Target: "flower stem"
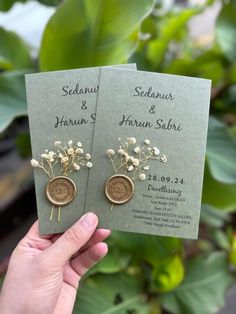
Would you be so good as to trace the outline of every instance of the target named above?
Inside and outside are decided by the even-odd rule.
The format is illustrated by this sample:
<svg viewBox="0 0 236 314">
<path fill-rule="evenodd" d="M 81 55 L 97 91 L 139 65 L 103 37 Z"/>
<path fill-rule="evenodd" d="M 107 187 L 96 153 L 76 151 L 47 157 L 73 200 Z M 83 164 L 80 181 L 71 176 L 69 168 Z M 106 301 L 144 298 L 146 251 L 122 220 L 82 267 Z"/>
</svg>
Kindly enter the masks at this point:
<svg viewBox="0 0 236 314">
<path fill-rule="evenodd" d="M 51 221 L 53 217 L 54 209 L 54 204 L 51 209 L 50 220 Z"/>
<path fill-rule="evenodd" d="M 109 156 L 109 158 L 112 164 L 113 168 L 115 172 L 116 174 L 117 172 L 117 170 L 114 163 L 113 159 Z M 119 169 L 119 168 L 118 167 L 118 169 Z"/>
<path fill-rule="evenodd" d="M 61 216 L 61 207 L 59 205 L 58 210 L 58 222 L 60 222 Z"/>
<path fill-rule="evenodd" d="M 43 163 L 40 164 L 42 165 L 38 166 L 45 171 L 45 173 L 50 177 L 48 178 L 52 178 L 50 174 L 45 168 L 43 165 Z"/>
</svg>

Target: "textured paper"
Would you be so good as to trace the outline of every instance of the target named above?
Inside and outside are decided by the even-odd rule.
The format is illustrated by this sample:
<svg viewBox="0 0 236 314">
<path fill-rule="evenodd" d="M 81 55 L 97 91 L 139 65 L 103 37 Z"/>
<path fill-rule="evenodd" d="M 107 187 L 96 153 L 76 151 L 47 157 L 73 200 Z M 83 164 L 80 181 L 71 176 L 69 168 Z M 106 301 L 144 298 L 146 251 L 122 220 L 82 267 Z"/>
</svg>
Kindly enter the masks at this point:
<svg viewBox="0 0 236 314">
<path fill-rule="evenodd" d="M 26 85 L 28 108 L 30 127 L 32 151 L 33 158 L 39 160 L 41 155 L 45 149 L 55 150 L 54 141 L 58 140 L 62 142 L 67 142 L 71 140 L 76 143 L 81 140 L 85 152 L 91 152 L 96 110 L 96 105 L 98 93 L 99 77 L 101 68 L 90 68 L 42 73 L 32 74 L 26 75 Z M 85 212 L 85 204 L 88 175 L 90 170 L 84 166 L 78 173 L 73 172 L 70 177 L 75 183 L 77 187 L 77 194 L 75 200 L 71 203 L 61 208 L 61 219 L 59 223 L 57 220 L 57 209 L 55 209 L 53 220 L 49 220 L 50 217 L 51 205 L 46 198 L 45 193 L 46 184 L 50 180 L 42 170 L 38 169 L 34 170 L 37 204 L 40 233 L 43 234 L 63 232 L 77 220 Z M 129 64 L 127 65 L 120 65 L 117 67 L 125 67 L 136 70 L 136 64 Z M 84 92 L 85 88 L 89 88 L 90 92 Z"/>
<path fill-rule="evenodd" d="M 205 152 L 206 143 L 211 83 L 209 80 L 162 74 L 113 69 L 102 69 L 101 73 L 95 130 L 92 150 L 94 166 L 89 175 L 89 181 L 87 193 L 86 210 L 94 212 L 98 215 L 101 227 L 109 228 L 126 231 L 197 239 L 198 232 Z M 149 162 L 150 168 L 146 181 L 135 181 L 135 189 L 133 197 L 127 204 L 117 205 L 111 210 L 111 204 L 107 199 L 104 193 L 104 186 L 106 181 L 113 173 L 112 167 L 105 153 L 108 148 L 118 148 L 118 138 L 123 138 L 134 137 L 140 142 L 150 138 L 152 146 L 157 146 L 161 152 L 168 156 L 168 163 L 163 163 L 153 160 Z"/>
</svg>

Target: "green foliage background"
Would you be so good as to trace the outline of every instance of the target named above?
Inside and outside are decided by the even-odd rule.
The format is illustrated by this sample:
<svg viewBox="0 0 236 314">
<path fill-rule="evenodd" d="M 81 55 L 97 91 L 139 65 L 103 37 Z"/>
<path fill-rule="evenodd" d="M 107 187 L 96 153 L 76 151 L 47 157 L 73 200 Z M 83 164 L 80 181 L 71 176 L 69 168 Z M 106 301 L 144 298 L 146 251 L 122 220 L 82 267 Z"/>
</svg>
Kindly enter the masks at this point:
<svg viewBox="0 0 236 314">
<path fill-rule="evenodd" d="M 160 14 L 163 5 L 162 1 L 143 0 L 67 0 L 40 0 L 42 4 L 58 6 L 45 28 L 38 59 L 32 60 L 29 49 L 18 35 L 0 28 L 0 130 L 2 139 L 7 134 L 9 125 L 19 117 L 27 114 L 23 74 L 32 71 L 45 71 L 124 63 L 129 62 L 136 62 L 139 70 L 144 70 L 199 77 L 211 79 L 213 83 L 202 204 L 200 236 L 198 241 L 184 241 L 179 239 L 114 232 L 109 240 L 110 252 L 104 260 L 94 267 L 82 282 L 74 313 L 93 314 L 123 313 L 130 314 L 157 314 L 165 311 L 176 314 L 214 314 L 224 303 L 224 296 L 227 288 L 233 284 L 235 279 L 236 253 L 236 237 L 234 232 L 236 204 L 236 16 L 236 1 L 223 2 L 217 21 L 212 42 L 196 41 L 189 34 L 188 22 L 214 4 L 215 0 L 207 1 L 204 5 L 183 8 L 175 5 Z M 16 144 L 25 156 L 29 150 L 27 136 L 20 134 Z M 1 0 L 0 10 L 6 11 L 14 4 L 15 0 Z"/>
</svg>

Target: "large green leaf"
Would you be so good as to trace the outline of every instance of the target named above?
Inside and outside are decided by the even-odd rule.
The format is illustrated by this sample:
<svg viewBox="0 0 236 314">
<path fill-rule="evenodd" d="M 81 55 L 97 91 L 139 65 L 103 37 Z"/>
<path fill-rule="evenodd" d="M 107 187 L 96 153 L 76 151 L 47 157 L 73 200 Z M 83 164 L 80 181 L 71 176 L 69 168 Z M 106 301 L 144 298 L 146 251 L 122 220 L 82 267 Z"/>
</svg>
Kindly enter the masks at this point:
<svg viewBox="0 0 236 314">
<path fill-rule="evenodd" d="M 214 207 L 224 210 L 228 211 L 232 211 L 236 210 L 236 184 L 225 184 L 215 180 L 212 176 L 209 170 L 208 163 L 206 163 L 204 175 L 203 194 L 202 198 L 202 202 L 206 204 L 209 204 Z"/>
<path fill-rule="evenodd" d="M 47 25 L 43 36 L 40 54 L 40 66 L 42 71 L 53 70 L 113 64 L 125 62 L 135 47 L 135 43 L 129 39 L 130 35 L 139 28 L 140 21 L 151 9 L 153 0 L 96 0 L 67 0 L 62 3 L 50 20 Z"/>
<path fill-rule="evenodd" d="M 39 2 L 45 5 L 52 6 L 56 6 L 62 2 L 64 0 L 38 0 Z"/>
<path fill-rule="evenodd" d="M 28 0 L 1 0 L 0 3 L 0 11 L 6 11 L 10 9 L 14 3 L 19 2 L 25 2 Z"/>
<path fill-rule="evenodd" d="M 176 289 L 162 297 L 164 307 L 173 314 L 194 314 L 198 313 L 205 314 L 214 314 L 224 305 L 224 297 L 226 289 L 229 287 L 233 280 L 227 269 L 226 257 L 220 253 L 213 253 L 208 259 L 204 259 L 204 257 L 198 257 L 192 261 L 188 262 L 186 276 L 182 284 Z"/>
<path fill-rule="evenodd" d="M 179 13 L 171 13 L 164 18 L 159 21 L 159 29 L 157 34 L 157 38 L 151 39 L 147 47 L 147 57 L 155 69 L 156 69 L 163 63 L 164 59 L 169 47 L 169 44 L 179 36 L 184 30 L 187 24 L 191 17 L 192 17 L 200 12 L 200 8 L 193 8 L 184 10 Z"/>
<path fill-rule="evenodd" d="M 230 214 L 224 211 L 222 211 L 219 209 L 206 204 L 203 204 L 201 210 L 201 222 L 209 226 L 213 227 L 217 229 L 221 228 L 225 225 L 224 224 L 230 221 Z"/>
<path fill-rule="evenodd" d="M 77 300 L 74 309 L 74 314 L 113 314 L 136 313 L 149 314 L 148 305 L 142 292 L 141 281 L 133 277 L 123 273 L 112 275 L 98 275 L 89 278 L 81 284 Z"/>
<path fill-rule="evenodd" d="M 216 29 L 217 40 L 225 54 L 226 54 L 231 61 L 236 59 L 236 22 L 235 15 L 236 17 L 236 5 L 235 1 L 231 0 L 229 4 L 223 6 L 223 8 L 217 20 Z"/>
<path fill-rule="evenodd" d="M 212 80 L 212 85 L 214 86 L 222 82 L 222 78 L 225 74 L 225 58 L 221 51 L 220 53 L 215 47 L 210 50 L 205 51 L 195 58 L 193 58 L 191 54 L 189 58 L 184 58 L 172 59 L 170 63 L 164 69 L 165 73 L 201 77 Z"/>
<path fill-rule="evenodd" d="M 0 74 L 0 133 L 3 132 L 6 127 L 17 117 L 22 116 L 27 114 L 26 97 L 25 91 L 24 74 L 21 72 L 8 72 Z"/>
<path fill-rule="evenodd" d="M 26 158 L 32 156 L 31 146 L 30 139 L 30 134 L 28 133 L 20 133 L 16 138 L 15 143 L 21 157 Z"/>
<path fill-rule="evenodd" d="M 185 274 L 184 267 L 182 261 L 182 260 L 179 255 L 175 255 L 177 256 L 171 256 L 161 261 L 158 266 L 153 269 L 153 275 L 152 275 L 154 283 L 155 289 L 159 292 L 167 292 L 172 290 L 178 286 L 182 281 L 184 277 L 184 272 Z"/>
<path fill-rule="evenodd" d="M 0 11 L 6 11 L 10 9 L 16 2 L 20 2 L 24 3 L 28 0 L 0 0 Z M 61 2 L 63 1 L 61 0 L 38 0 L 38 2 L 42 2 L 41 3 L 46 5 L 53 6 L 57 5 Z"/>
<path fill-rule="evenodd" d="M 109 251 L 108 253 L 102 260 L 89 270 L 88 275 L 94 274 L 97 273 L 105 273 L 107 274 L 116 273 L 122 270 L 126 269 L 130 261 L 130 257 L 131 257 L 129 253 L 125 254 L 121 251 L 119 247 L 115 246 L 112 242 L 108 240 L 109 247 Z"/>
<path fill-rule="evenodd" d="M 233 141 L 232 136 L 228 132 L 227 128 L 223 125 L 216 124 L 214 119 L 210 119 L 208 134 L 207 149 L 207 157 L 210 171 L 214 179 L 215 179 L 223 183 L 230 184 L 236 184 L 236 143 Z"/>
<path fill-rule="evenodd" d="M 24 69 L 29 68 L 31 64 L 30 55 L 28 49 L 28 48 L 18 35 L 13 32 L 7 31 L 2 28 L 0 28 L 0 71 L 3 70 L 11 70 Z"/>
<path fill-rule="evenodd" d="M 114 244 L 119 247 L 123 251 L 131 253 L 133 257 L 139 260 L 146 261 L 150 263 L 151 265 L 156 266 L 163 261 L 161 260 L 168 258 L 169 256 L 173 256 L 181 251 L 182 245 L 182 240 L 177 238 L 162 237 L 149 235 L 131 233 L 119 232 L 114 232 L 113 230 L 112 239 L 114 240 Z"/>
</svg>

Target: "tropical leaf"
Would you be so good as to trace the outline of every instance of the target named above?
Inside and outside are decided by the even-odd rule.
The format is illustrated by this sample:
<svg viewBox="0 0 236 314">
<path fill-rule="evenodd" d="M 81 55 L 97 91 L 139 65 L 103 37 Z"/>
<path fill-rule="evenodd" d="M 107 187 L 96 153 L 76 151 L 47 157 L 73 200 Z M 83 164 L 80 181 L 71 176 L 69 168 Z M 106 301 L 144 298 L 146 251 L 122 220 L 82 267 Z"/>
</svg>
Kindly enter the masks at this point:
<svg viewBox="0 0 236 314">
<path fill-rule="evenodd" d="M 99 273 L 110 274 L 119 272 L 126 269 L 130 260 L 131 254 L 124 254 L 119 248 L 119 247 L 112 245 L 111 241 L 107 241 L 110 242 L 109 247 L 109 251 L 108 253 L 102 260 L 89 270 L 88 275 L 89 276 L 92 274 Z"/>
<path fill-rule="evenodd" d="M 123 273 L 112 275 L 97 275 L 87 279 L 85 282 L 82 282 L 73 314 L 77 314 L 81 313 L 86 314 L 113 314 L 136 313 L 149 314 L 149 308 L 143 293 L 141 283 L 139 279 Z"/>
<path fill-rule="evenodd" d="M 28 0 L 1 0 L 0 3 L 0 11 L 6 11 L 10 9 L 15 3 L 20 2 L 24 3 Z M 42 2 L 40 3 L 50 6 L 54 6 L 59 4 L 63 0 L 38 0 L 38 2 Z"/>
<path fill-rule="evenodd" d="M 164 237 L 148 235 L 122 232 L 114 232 L 113 230 L 112 239 L 114 240 L 114 244 L 118 247 L 125 252 L 132 254 L 132 256 L 138 260 L 146 261 L 152 265 L 152 266 L 156 266 L 169 256 L 174 255 L 180 252 L 182 248 L 182 240 L 177 238 Z"/>
<path fill-rule="evenodd" d="M 233 280 L 227 269 L 226 258 L 224 254 L 218 253 L 213 253 L 207 260 L 202 256 L 188 262 L 187 265 L 186 277 L 180 286 L 171 292 L 164 295 L 162 297 L 164 308 L 175 314 L 194 314 L 198 313 L 205 314 L 215 314 L 224 305 L 224 296 L 227 288 L 232 284 Z"/>
<path fill-rule="evenodd" d="M 25 90 L 24 74 L 21 72 L 8 72 L 0 74 L 0 133 L 4 131 L 16 117 L 27 115 L 26 95 Z"/>
<path fill-rule="evenodd" d="M 0 11 L 6 11 L 10 9 L 13 5 L 13 4 L 17 2 L 21 2 L 23 3 L 27 1 L 28 0 L 1 0 L 0 3 Z"/>
<path fill-rule="evenodd" d="M 214 179 L 227 184 L 236 184 L 236 143 L 232 140 L 232 135 L 229 134 L 227 129 L 224 125 L 220 124 L 216 125 L 214 118 L 210 119 L 208 134 L 207 149 L 207 158 L 210 171 Z"/>
<path fill-rule="evenodd" d="M 152 7 L 153 0 L 128 0 L 100 0 L 96 1 L 90 0 L 67 0 L 60 5 L 56 12 L 52 17 L 47 25 L 43 36 L 40 54 L 40 64 L 41 70 L 47 71 L 52 70 L 93 66 L 106 65 L 125 62 L 135 47 L 135 42 L 128 39 L 135 30 L 136 32 L 139 27 L 141 19 L 149 12 Z"/>
<path fill-rule="evenodd" d="M 169 44 L 179 36 L 183 31 L 186 26 L 188 21 L 196 14 L 200 13 L 200 8 L 193 8 L 189 9 L 179 12 L 181 13 L 171 13 L 161 20 L 160 20 L 158 32 L 157 37 L 150 40 L 147 47 L 147 59 L 151 62 L 152 66 L 156 69 L 164 62 L 165 56 L 168 50 Z"/>
<path fill-rule="evenodd" d="M 31 145 L 30 141 L 30 137 L 29 133 L 22 133 L 18 135 L 16 139 L 16 146 L 19 152 L 21 157 L 26 158 L 32 156 Z"/>
<path fill-rule="evenodd" d="M 235 17 L 236 13 L 236 5 L 235 1 L 230 1 L 230 3 L 223 6 L 223 7 L 217 20 L 216 26 L 216 30 L 217 40 L 223 51 L 228 58 L 232 61 L 236 61 L 236 49 L 235 51 L 236 43 L 236 21 Z"/>
<path fill-rule="evenodd" d="M 230 221 L 230 217 L 229 213 L 222 211 L 219 209 L 206 204 L 203 204 L 201 210 L 201 222 L 205 223 L 206 224 L 215 228 L 221 228 L 225 225 L 224 224 Z"/>
<path fill-rule="evenodd" d="M 230 211 L 234 211 L 236 208 L 236 184 L 225 184 L 218 181 L 213 178 L 209 170 L 209 167 L 207 162 L 205 166 L 204 179 L 203 189 L 202 202 L 204 203 L 223 210 Z"/>
<path fill-rule="evenodd" d="M 0 28 L 0 71 L 7 70 L 14 70 L 30 68 L 31 64 L 30 54 L 29 53 L 27 45 L 26 45 L 18 35 L 13 32 Z"/>
<path fill-rule="evenodd" d="M 179 255 L 175 255 L 177 256 L 171 256 L 161 261 L 158 266 L 154 268 L 152 276 L 154 283 L 155 289 L 159 292 L 167 292 L 172 290 L 178 286 L 180 284 L 184 277 L 185 272 L 182 260 Z"/>
<path fill-rule="evenodd" d="M 45 5 L 52 6 L 56 6 L 62 2 L 64 0 L 38 0 L 39 2 Z"/>
</svg>

